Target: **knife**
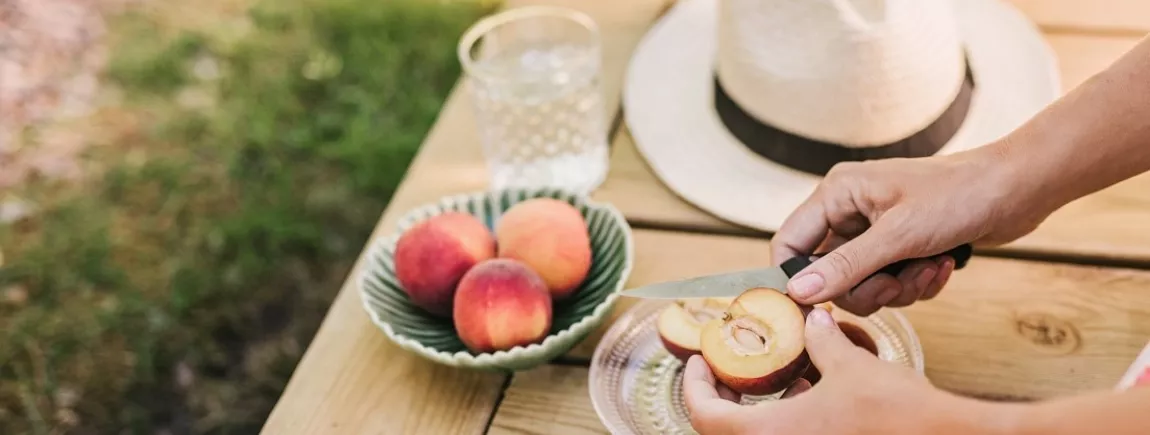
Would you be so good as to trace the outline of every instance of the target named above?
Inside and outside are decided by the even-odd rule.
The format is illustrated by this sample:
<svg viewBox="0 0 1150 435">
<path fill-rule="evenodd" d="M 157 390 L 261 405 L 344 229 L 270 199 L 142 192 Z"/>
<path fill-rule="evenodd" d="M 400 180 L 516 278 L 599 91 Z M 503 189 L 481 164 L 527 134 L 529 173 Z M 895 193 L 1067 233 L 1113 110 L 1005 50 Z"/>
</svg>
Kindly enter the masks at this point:
<svg viewBox="0 0 1150 435">
<path fill-rule="evenodd" d="M 752 269 L 647 285 L 623 291 L 621 295 L 640 298 L 667 299 L 678 299 L 724 297 L 734 297 L 751 288 L 762 287 L 773 288 L 786 294 L 786 285 L 792 277 L 825 254 L 821 254 L 808 257 L 802 256 L 789 259 L 777 267 Z M 971 244 L 964 244 L 930 258 L 937 258 L 943 255 L 951 256 L 955 261 L 955 270 L 962 269 L 971 257 L 973 251 Z M 897 276 L 900 271 L 916 259 L 906 259 L 886 266 L 871 276 L 883 273 Z"/>
</svg>

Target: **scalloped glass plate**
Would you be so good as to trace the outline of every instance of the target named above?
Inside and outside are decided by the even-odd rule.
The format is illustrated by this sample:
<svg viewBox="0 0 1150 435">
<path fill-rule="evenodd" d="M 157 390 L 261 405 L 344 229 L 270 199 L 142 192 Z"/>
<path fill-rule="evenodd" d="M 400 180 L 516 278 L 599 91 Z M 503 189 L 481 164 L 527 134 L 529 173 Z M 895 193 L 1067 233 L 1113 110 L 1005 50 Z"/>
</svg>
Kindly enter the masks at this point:
<svg viewBox="0 0 1150 435">
<path fill-rule="evenodd" d="M 680 392 L 683 364 L 665 350 L 660 342 L 655 325 L 658 311 L 672 301 L 662 300 L 645 300 L 629 310 L 616 322 L 599 343 L 591 362 L 589 377 L 589 388 L 594 408 L 603 424 L 614 434 L 694 434 Z M 897 310 L 885 309 L 865 318 L 853 315 L 840 309 L 834 309 L 831 314 L 839 321 L 849 322 L 863 329 L 875 340 L 881 359 L 910 367 L 922 374 L 924 365 L 921 346 L 909 322 Z M 742 404 L 751 404 L 765 400 L 775 400 L 778 395 L 757 397 L 743 396 Z"/>
</svg>

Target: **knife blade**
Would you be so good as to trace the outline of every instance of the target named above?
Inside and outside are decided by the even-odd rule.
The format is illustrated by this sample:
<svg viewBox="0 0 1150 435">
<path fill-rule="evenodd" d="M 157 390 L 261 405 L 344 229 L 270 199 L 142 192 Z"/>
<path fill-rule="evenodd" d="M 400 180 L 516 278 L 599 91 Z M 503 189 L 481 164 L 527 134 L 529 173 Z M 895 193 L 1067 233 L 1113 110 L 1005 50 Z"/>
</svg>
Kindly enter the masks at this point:
<svg viewBox="0 0 1150 435">
<path fill-rule="evenodd" d="M 786 284 L 790 278 L 780 267 L 770 267 L 697 277 L 683 280 L 657 283 L 626 290 L 621 294 L 626 296 L 657 299 L 681 299 L 719 297 L 734 297 L 751 288 L 762 287 L 775 288 L 785 293 Z"/>
<path fill-rule="evenodd" d="M 791 278 L 825 254 L 819 254 L 806 257 L 794 257 L 775 267 L 754 269 L 696 277 L 688 279 L 651 284 L 623 291 L 622 295 L 631 297 L 655 299 L 683 299 L 717 297 L 734 297 L 751 288 L 762 287 L 773 288 L 786 294 L 786 285 Z M 944 255 L 952 257 L 955 261 L 955 270 L 961 269 L 966 265 L 972 254 L 972 245 L 964 244 L 930 258 L 937 259 Z M 897 276 L 900 271 L 918 258 L 904 260 L 888 265 L 871 276 L 883 273 Z"/>
</svg>

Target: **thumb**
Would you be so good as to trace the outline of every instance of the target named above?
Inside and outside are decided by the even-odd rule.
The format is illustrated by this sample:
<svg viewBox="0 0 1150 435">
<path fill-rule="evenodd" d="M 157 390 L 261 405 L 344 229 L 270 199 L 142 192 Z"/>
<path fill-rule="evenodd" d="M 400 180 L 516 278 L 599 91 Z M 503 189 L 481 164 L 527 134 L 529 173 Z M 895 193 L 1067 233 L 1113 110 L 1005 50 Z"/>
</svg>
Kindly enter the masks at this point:
<svg viewBox="0 0 1150 435">
<path fill-rule="evenodd" d="M 830 313 L 824 309 L 816 307 L 808 314 L 805 329 L 805 344 L 808 354 L 814 365 L 825 378 L 829 374 L 851 366 L 851 362 L 858 362 L 858 353 L 863 351 L 853 344 L 840 329 Z"/>
<path fill-rule="evenodd" d="M 899 236 L 880 224 L 872 227 L 854 239 L 850 240 L 821 257 L 791 279 L 787 286 L 788 292 L 796 302 L 804 304 L 814 304 L 829 301 L 846 293 L 874 273 L 887 265 L 902 260 L 904 255 Z"/>
</svg>

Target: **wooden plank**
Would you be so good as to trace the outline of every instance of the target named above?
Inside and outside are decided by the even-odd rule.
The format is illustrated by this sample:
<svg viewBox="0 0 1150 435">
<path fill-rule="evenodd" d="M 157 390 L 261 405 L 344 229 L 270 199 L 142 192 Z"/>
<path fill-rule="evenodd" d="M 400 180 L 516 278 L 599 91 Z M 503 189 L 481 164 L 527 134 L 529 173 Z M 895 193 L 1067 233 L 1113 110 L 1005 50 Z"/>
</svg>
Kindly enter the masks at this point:
<svg viewBox="0 0 1150 435">
<path fill-rule="evenodd" d="M 654 173 L 644 157 L 640 154 L 628 129 L 624 127 L 616 136 L 612 146 L 609 172 L 606 181 L 591 195 L 595 200 L 612 203 L 633 225 L 664 227 L 712 232 L 763 236 L 760 232 L 725 221 L 689 203 L 667 187 Z"/>
<path fill-rule="evenodd" d="M 1063 83 L 1063 92 L 1068 92 L 1093 75 L 1103 70 L 1141 41 L 1141 37 L 1092 35 L 1051 33 L 1046 35 L 1046 39 L 1054 51 L 1059 67 Z"/>
<path fill-rule="evenodd" d="M 1150 336 L 1150 272 L 981 257 L 975 257 L 964 270 L 956 272 L 945 290 L 934 300 L 917 304 L 902 310 L 916 329 L 924 349 L 927 376 L 942 388 L 975 396 L 986 396 L 1043 398 L 1085 390 L 1112 388 Z M 768 239 L 645 230 L 635 231 L 636 262 L 627 288 L 650 283 L 769 265 Z M 600 338 L 617 317 L 636 302 L 624 297 L 609 322 L 570 353 L 572 359 L 589 360 Z"/>
<path fill-rule="evenodd" d="M 1027 255 L 1054 255 L 1094 261 L 1113 261 L 1150 266 L 1150 173 L 1126 181 L 1072 203 L 1052 215 L 1043 225 L 1030 235 L 995 251 Z M 614 141 L 609 179 L 594 194 L 595 199 L 613 203 L 636 225 L 747 235 L 764 235 L 760 232 L 724 221 L 682 200 L 657 179 L 635 147 L 632 137 L 624 129 Z M 1047 36 L 1058 57 L 1065 88 L 1069 90 L 1110 64 L 1138 42 L 1138 38 L 1055 34 Z"/>
<path fill-rule="evenodd" d="M 528 371 L 516 373 L 492 422 L 489 434 L 601 434 L 607 433 L 593 408 L 588 395 L 588 369 L 584 367 L 548 365 Z"/>
<path fill-rule="evenodd" d="M 392 344 L 366 317 L 353 279 L 347 280 L 265 425 L 263 433 L 273 434 L 352 433 L 483 433 L 507 377 L 501 374 L 455 369 L 431 363 Z M 454 90 L 372 238 L 393 231 L 395 221 L 411 207 L 438 199 L 442 195 L 486 188 L 487 181 L 466 84 Z M 540 3 L 566 5 L 589 13 L 601 26 L 604 43 L 604 90 L 612 116 L 617 112 L 622 76 L 629 53 L 649 25 L 666 6 L 662 0 L 629 1 L 624 8 L 615 2 L 577 0 L 527 1 L 511 3 Z"/>
<path fill-rule="evenodd" d="M 1008 0 L 1043 28 L 1049 30 L 1108 33 L 1144 33 L 1150 30 L 1150 3 L 1145 0 Z"/>
</svg>

